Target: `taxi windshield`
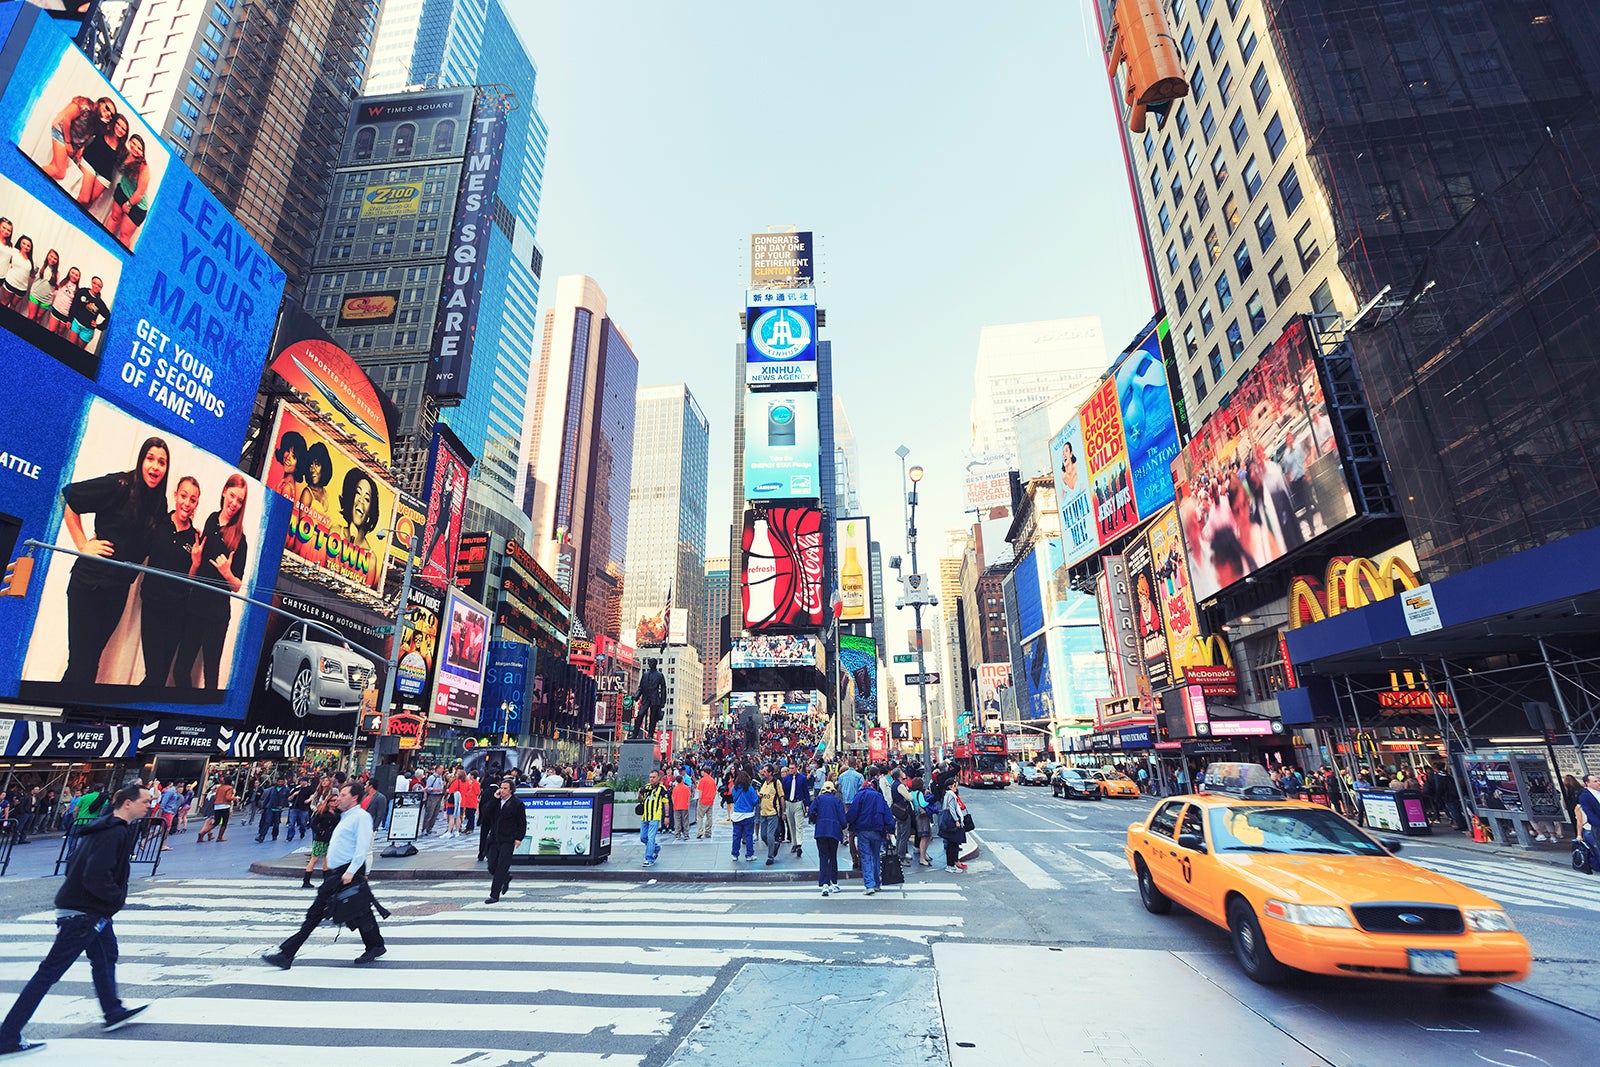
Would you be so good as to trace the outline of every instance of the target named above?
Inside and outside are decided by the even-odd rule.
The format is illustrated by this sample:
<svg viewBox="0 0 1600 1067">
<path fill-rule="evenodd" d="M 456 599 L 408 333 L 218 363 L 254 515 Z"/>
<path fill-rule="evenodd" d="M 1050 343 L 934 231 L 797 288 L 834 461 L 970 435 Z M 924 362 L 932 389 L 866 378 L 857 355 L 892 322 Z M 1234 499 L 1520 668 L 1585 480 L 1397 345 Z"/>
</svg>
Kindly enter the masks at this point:
<svg viewBox="0 0 1600 1067">
<path fill-rule="evenodd" d="M 1383 856 L 1386 852 L 1352 824 L 1332 811 L 1318 808 L 1287 808 L 1274 805 L 1222 807 L 1210 812 L 1210 829 L 1214 851 L 1220 852 L 1243 852 Z"/>
</svg>

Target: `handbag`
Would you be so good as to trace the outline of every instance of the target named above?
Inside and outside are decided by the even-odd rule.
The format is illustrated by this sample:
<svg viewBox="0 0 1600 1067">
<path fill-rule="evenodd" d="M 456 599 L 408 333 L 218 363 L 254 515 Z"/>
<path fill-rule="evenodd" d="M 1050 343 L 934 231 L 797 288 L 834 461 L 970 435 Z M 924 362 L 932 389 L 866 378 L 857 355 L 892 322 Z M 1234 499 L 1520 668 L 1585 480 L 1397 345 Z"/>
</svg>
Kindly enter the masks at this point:
<svg viewBox="0 0 1600 1067">
<path fill-rule="evenodd" d="M 975 828 L 975 823 L 973 817 L 968 812 L 963 812 L 962 821 L 962 829 L 967 832 L 972 832 Z"/>
<path fill-rule="evenodd" d="M 881 854 L 880 867 L 880 885 L 885 886 L 899 885 L 904 883 L 904 874 L 898 853 L 893 850 L 886 850 Z"/>
<path fill-rule="evenodd" d="M 634 814 L 642 816 L 644 811 L 644 806 L 642 801 L 635 804 Z"/>
<path fill-rule="evenodd" d="M 367 888 L 365 880 L 357 880 L 346 886 L 341 887 L 334 895 L 331 907 L 331 916 L 336 925 L 345 926 L 355 930 L 367 913 L 369 906 L 366 896 Z"/>
</svg>

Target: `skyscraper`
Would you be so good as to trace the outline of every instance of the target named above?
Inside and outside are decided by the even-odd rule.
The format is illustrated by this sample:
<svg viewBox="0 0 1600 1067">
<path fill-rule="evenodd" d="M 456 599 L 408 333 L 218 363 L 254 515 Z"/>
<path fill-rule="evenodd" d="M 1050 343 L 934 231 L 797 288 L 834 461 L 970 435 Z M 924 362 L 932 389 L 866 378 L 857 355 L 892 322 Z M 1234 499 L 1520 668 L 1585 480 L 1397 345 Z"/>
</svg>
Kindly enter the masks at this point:
<svg viewBox="0 0 1600 1067">
<path fill-rule="evenodd" d="M 379 5 L 376 0 L 287 0 L 170 0 L 143 4 L 134 15 L 112 82 L 286 272 L 290 294 L 305 284 L 331 183 L 330 165 L 338 156 L 349 104 L 361 89 Z"/>
<path fill-rule="evenodd" d="M 1069 390 L 1094 384 L 1109 364 L 1098 316 L 983 327 L 981 332 L 974 373 L 974 390 L 971 411 L 971 449 L 976 457 L 989 457 L 1016 468 L 1016 440 L 1013 420 L 1017 413 Z"/>
<path fill-rule="evenodd" d="M 632 465 L 638 361 L 623 331 L 608 315 L 605 295 L 595 280 L 580 274 L 559 277 L 555 294 L 545 318 L 537 394 L 529 440 L 532 492 L 523 502 L 534 529 L 529 546 L 539 561 L 571 595 L 575 613 L 590 634 L 620 637 Z"/>
<path fill-rule="evenodd" d="M 840 517 L 859 514 L 861 509 L 859 494 L 862 475 L 857 441 L 841 399 L 835 394 L 833 401 L 834 421 L 834 459 L 835 477 L 834 514 Z"/>
<path fill-rule="evenodd" d="M 714 700 L 716 671 L 722 655 L 721 638 L 723 619 L 730 614 L 730 569 L 728 556 L 705 558 L 703 574 L 703 607 L 698 619 L 690 618 L 691 643 L 698 649 L 705 674 L 702 691 L 702 700 L 707 703 Z"/>
<path fill-rule="evenodd" d="M 626 554 L 627 580 L 622 599 L 623 641 L 642 649 L 650 645 L 684 643 L 703 611 L 703 585 L 710 427 L 695 397 L 683 383 L 642 387 L 637 390 L 634 420 L 634 457 L 629 498 Z M 662 608 L 670 603 L 670 620 Z"/>
</svg>

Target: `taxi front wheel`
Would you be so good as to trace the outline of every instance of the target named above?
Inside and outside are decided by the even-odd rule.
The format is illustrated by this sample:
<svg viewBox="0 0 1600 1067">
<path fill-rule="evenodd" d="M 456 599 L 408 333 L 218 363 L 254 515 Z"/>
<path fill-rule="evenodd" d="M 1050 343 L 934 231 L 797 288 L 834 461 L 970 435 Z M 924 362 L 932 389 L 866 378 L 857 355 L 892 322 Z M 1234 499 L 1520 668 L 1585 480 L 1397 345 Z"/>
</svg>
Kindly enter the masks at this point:
<svg viewBox="0 0 1600 1067">
<path fill-rule="evenodd" d="M 1236 957 L 1246 975 L 1258 984 L 1269 985 L 1281 982 L 1289 970 L 1272 955 L 1255 914 L 1246 900 L 1237 897 L 1229 903 L 1227 911 L 1229 926 Z"/>
<path fill-rule="evenodd" d="M 1136 874 L 1140 898 L 1145 909 L 1152 914 L 1163 915 L 1169 913 L 1173 903 L 1156 885 L 1143 857 L 1136 857 Z"/>
</svg>

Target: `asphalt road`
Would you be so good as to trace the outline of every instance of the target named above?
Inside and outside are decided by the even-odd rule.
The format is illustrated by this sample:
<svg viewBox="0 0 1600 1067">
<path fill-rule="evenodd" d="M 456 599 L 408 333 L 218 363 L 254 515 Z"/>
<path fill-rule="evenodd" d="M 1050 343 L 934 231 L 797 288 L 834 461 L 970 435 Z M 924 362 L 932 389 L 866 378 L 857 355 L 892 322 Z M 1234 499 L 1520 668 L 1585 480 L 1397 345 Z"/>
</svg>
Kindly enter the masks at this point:
<svg viewBox="0 0 1600 1067">
<path fill-rule="evenodd" d="M 1011 787 L 1000 791 L 966 791 L 985 848 L 966 885 L 972 901 L 965 939 L 1056 946 L 1087 962 L 1097 974 L 1067 995 L 1082 1006 L 1115 1011 L 1120 992 L 1139 997 L 1154 1010 L 1163 1002 L 1161 988 L 1120 989 L 1119 971 L 1138 972 L 1140 981 L 1190 990 L 1199 976 L 1206 996 L 1223 995 L 1188 1035 L 1168 1035 L 1193 1052 L 1226 1044 L 1228 1027 L 1253 1016 L 1304 1047 L 1307 1061 L 1337 1064 L 1476 1063 L 1528 1065 L 1595 1063 L 1600 1036 L 1600 880 L 1543 864 L 1484 856 L 1416 839 L 1405 841 L 1402 857 L 1461 879 L 1503 902 L 1532 946 L 1537 962 L 1528 982 L 1479 993 L 1395 983 L 1298 975 L 1276 989 L 1255 985 L 1236 967 L 1227 933 L 1179 907 L 1166 917 L 1149 914 L 1142 907 L 1121 851 L 1127 825 L 1147 814 L 1155 801 L 1126 799 L 1095 802 L 1054 799 L 1048 789 Z M 1068 1011 L 1046 1027 L 1066 1020 L 1064 1048 L 1073 1048 L 1075 1013 Z M 1083 1021 L 1087 1029 L 1105 1021 L 1101 1015 Z"/>
</svg>

